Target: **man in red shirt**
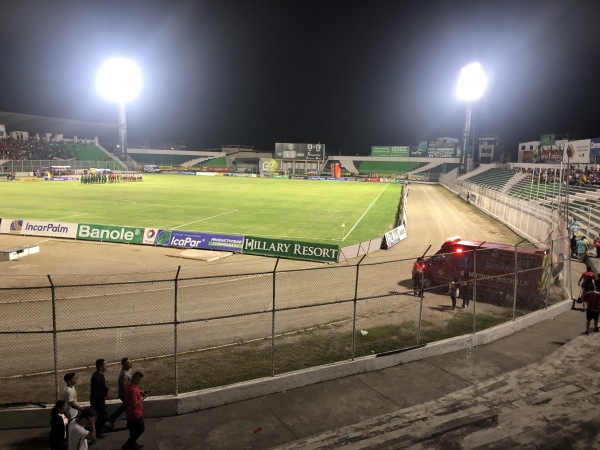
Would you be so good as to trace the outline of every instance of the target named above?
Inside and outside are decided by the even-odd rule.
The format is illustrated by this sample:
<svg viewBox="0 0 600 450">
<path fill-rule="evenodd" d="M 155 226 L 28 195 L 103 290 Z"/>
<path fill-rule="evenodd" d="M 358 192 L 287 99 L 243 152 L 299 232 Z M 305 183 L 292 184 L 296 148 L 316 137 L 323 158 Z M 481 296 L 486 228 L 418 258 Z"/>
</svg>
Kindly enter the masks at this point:
<svg viewBox="0 0 600 450">
<path fill-rule="evenodd" d="M 598 322 L 600 314 L 600 292 L 593 290 L 586 293 L 583 297 L 583 302 L 586 306 L 586 327 L 585 334 L 588 335 L 590 323 L 593 318 L 594 321 L 594 331 L 596 332 L 600 331 L 598 327 Z"/>
<path fill-rule="evenodd" d="M 144 376 L 142 372 L 135 372 L 132 377 L 131 382 L 126 386 L 125 393 L 125 411 L 129 428 L 129 439 L 121 448 L 126 449 L 137 450 L 141 449 L 144 445 L 137 445 L 137 439 L 145 432 L 145 427 L 143 417 L 143 407 L 142 403 L 149 392 L 140 391 L 139 386 Z"/>
</svg>

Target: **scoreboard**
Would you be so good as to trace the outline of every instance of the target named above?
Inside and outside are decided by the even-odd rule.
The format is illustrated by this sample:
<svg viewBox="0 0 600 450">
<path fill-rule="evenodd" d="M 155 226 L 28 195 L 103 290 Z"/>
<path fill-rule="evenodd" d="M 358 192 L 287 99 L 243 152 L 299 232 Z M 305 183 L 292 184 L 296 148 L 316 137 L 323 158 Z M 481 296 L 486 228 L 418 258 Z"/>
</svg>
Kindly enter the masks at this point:
<svg viewBox="0 0 600 450">
<path fill-rule="evenodd" d="M 274 159 L 299 160 L 324 160 L 325 150 L 325 144 L 317 143 L 319 144 L 278 143 L 275 144 Z"/>
</svg>

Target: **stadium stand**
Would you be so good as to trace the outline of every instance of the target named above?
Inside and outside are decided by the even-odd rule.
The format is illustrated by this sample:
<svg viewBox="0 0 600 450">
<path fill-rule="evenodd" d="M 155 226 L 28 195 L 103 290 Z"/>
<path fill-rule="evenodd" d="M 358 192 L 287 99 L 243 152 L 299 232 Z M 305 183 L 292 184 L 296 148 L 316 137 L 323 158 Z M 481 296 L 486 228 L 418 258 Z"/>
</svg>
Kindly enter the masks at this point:
<svg viewBox="0 0 600 450">
<path fill-rule="evenodd" d="M 202 162 L 198 164 L 194 164 L 193 168 L 194 167 L 220 168 L 225 168 L 229 167 L 225 156 L 221 156 L 223 157 L 212 158 Z"/>
<path fill-rule="evenodd" d="M 464 179 L 472 183 L 490 188 L 502 192 L 513 177 L 517 176 L 516 172 L 511 169 L 506 169 L 492 168 Z"/>
<path fill-rule="evenodd" d="M 164 153 L 166 154 L 146 154 L 129 152 L 128 154 L 133 160 L 139 164 L 149 164 L 161 166 L 181 166 L 188 167 L 188 164 L 194 159 L 194 155 L 183 155 Z"/>
<path fill-rule="evenodd" d="M 367 174 L 376 173 L 380 175 L 391 174 L 398 175 L 407 173 L 415 170 L 420 167 L 424 167 L 429 163 L 427 163 L 396 161 L 358 161 L 358 170 L 360 174 Z"/>
</svg>

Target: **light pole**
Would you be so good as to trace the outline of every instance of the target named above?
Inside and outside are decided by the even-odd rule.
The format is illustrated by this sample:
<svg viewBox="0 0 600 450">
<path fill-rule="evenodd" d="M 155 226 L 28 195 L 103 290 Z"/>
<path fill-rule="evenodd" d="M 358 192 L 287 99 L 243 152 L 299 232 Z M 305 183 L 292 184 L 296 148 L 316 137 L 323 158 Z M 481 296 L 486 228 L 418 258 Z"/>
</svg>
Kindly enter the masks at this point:
<svg viewBox="0 0 600 450">
<path fill-rule="evenodd" d="M 481 66 L 477 61 L 462 68 L 457 86 L 456 93 L 459 99 L 467 102 L 467 107 L 465 125 L 463 135 L 463 145 L 459 168 L 459 174 L 465 174 L 467 169 L 467 154 L 469 143 L 472 115 L 472 103 L 482 96 L 487 86 L 487 78 Z"/>
<path fill-rule="evenodd" d="M 136 98 L 141 88 L 142 80 L 140 69 L 134 62 L 128 59 L 120 57 L 116 57 L 108 60 L 99 69 L 96 80 L 98 92 L 105 98 L 110 101 L 116 102 L 119 106 L 118 113 L 118 136 L 119 146 L 123 155 L 127 156 L 126 104 Z"/>
</svg>

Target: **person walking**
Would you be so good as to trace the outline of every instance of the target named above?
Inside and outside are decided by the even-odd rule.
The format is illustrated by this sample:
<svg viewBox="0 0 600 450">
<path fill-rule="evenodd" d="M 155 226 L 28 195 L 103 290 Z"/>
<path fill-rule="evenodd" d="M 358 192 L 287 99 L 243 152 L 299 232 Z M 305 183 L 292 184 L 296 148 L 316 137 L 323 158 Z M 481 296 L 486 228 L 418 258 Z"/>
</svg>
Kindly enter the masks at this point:
<svg viewBox="0 0 600 450">
<path fill-rule="evenodd" d="M 96 437 L 96 412 L 91 408 L 83 408 L 76 420 L 72 420 L 69 424 L 68 429 L 68 450 L 88 450 L 88 439 L 94 441 Z"/>
<path fill-rule="evenodd" d="M 600 258 L 600 235 L 598 235 L 593 241 L 593 245 L 596 251 L 596 257 L 599 258 Z"/>
<path fill-rule="evenodd" d="M 452 306 L 452 310 L 456 310 L 456 301 L 459 294 L 460 293 L 459 288 L 458 278 L 454 277 L 452 282 L 450 283 L 448 291 L 448 295 L 450 295 Z"/>
<path fill-rule="evenodd" d="M 594 332 L 599 332 L 598 322 L 600 314 L 600 292 L 596 291 L 595 288 L 592 290 L 587 292 L 583 297 L 583 302 L 585 306 L 586 316 L 586 328 L 584 333 L 589 336 L 589 330 L 590 324 L 593 319 L 594 323 Z"/>
<path fill-rule="evenodd" d="M 472 297 L 472 293 L 473 285 L 468 273 L 465 273 L 462 285 L 460 289 L 462 296 L 462 309 L 468 309 L 470 301 Z"/>
<path fill-rule="evenodd" d="M 583 262 L 584 258 L 585 259 L 587 248 L 586 241 L 585 243 L 584 239 L 582 235 L 577 242 L 577 258 L 579 262 Z"/>
<path fill-rule="evenodd" d="M 67 428 L 69 421 L 68 417 L 66 416 L 66 412 L 69 405 L 63 400 L 58 400 L 55 404 L 51 411 L 50 425 L 51 427 L 49 436 L 50 440 L 50 446 L 51 450 L 67 450 L 68 446 L 67 437 Z"/>
<path fill-rule="evenodd" d="M 131 382 L 132 376 L 132 365 L 128 357 L 124 357 L 121 361 L 121 365 L 122 367 L 118 379 L 118 397 L 122 403 L 117 410 L 116 410 L 110 415 L 109 419 L 109 423 L 113 426 L 117 419 L 125 410 L 125 393 L 127 385 Z"/>
<path fill-rule="evenodd" d="M 108 396 L 109 389 L 106 385 L 104 373 L 105 373 L 107 367 L 104 359 L 98 359 L 95 364 L 96 366 L 96 370 L 92 375 L 90 385 L 90 406 L 94 409 L 97 414 L 96 424 L 97 436 L 101 440 L 104 436 L 102 429 L 108 420 L 108 415 L 106 407 L 106 400 Z"/>
<path fill-rule="evenodd" d="M 145 432 L 145 426 L 143 418 L 143 402 L 149 392 L 140 391 L 139 386 L 144 376 L 142 372 L 137 371 L 133 375 L 130 383 L 127 385 L 125 395 L 125 408 L 129 429 L 129 438 L 121 448 L 126 449 L 137 450 L 141 449 L 144 445 L 137 445 L 137 439 Z"/>
<path fill-rule="evenodd" d="M 65 386 L 63 390 L 63 399 L 67 402 L 69 406 L 67 409 L 67 416 L 70 421 L 76 418 L 78 414 L 83 408 L 78 404 L 77 399 L 77 392 L 75 386 L 77 382 L 78 378 L 77 374 L 74 372 L 69 372 L 64 375 Z"/>
</svg>

